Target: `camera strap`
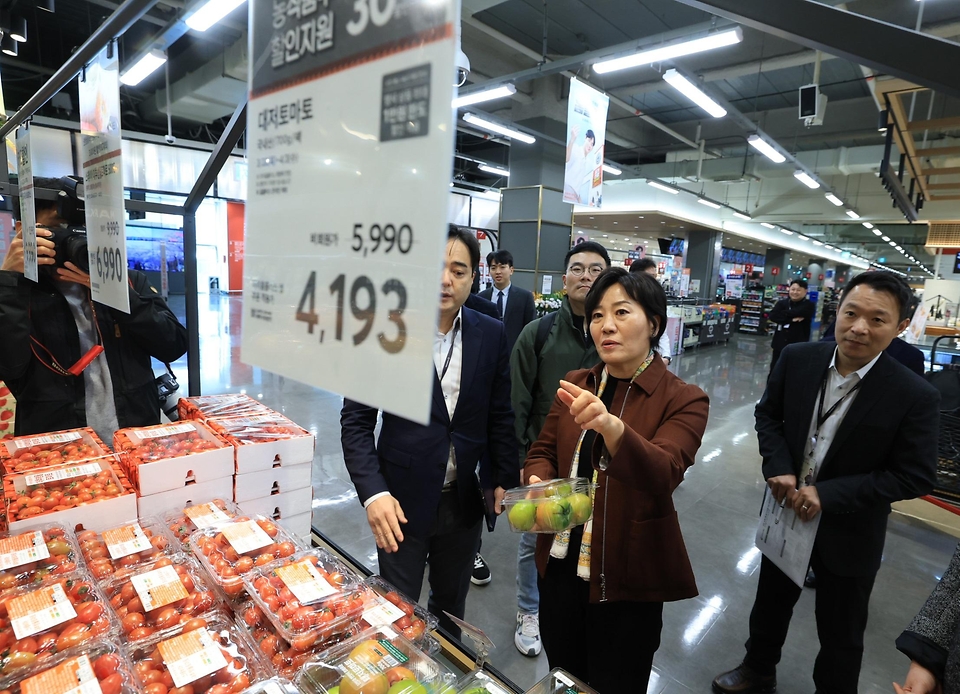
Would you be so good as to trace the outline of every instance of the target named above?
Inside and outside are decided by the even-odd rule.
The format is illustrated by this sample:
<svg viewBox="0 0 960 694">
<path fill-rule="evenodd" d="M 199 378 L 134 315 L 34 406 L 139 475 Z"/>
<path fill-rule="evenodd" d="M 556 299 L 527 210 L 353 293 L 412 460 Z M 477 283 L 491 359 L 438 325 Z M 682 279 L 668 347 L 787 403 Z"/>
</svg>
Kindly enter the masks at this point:
<svg viewBox="0 0 960 694">
<path fill-rule="evenodd" d="M 32 335 L 30 337 L 32 353 L 40 363 L 58 375 L 77 377 L 104 351 L 102 334 L 98 321 L 95 306 L 88 292 L 88 298 L 90 302 L 92 321 L 95 327 L 97 336 L 97 343 L 88 350 L 78 361 L 68 368 L 64 368 L 56 359 L 50 350 Z M 38 347 L 49 356 L 49 363 L 38 353 L 35 347 Z M 28 305 L 28 319 L 32 322 L 32 305 Z"/>
</svg>

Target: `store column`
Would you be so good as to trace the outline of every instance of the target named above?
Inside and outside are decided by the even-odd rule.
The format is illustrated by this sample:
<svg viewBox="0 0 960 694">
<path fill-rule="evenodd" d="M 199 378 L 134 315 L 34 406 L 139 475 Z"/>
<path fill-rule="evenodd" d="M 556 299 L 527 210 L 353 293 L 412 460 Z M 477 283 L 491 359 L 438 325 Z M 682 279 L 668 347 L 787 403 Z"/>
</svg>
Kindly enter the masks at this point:
<svg viewBox="0 0 960 694">
<path fill-rule="evenodd" d="M 699 281 L 701 290 L 693 295 L 712 301 L 716 297 L 720 267 L 722 244 L 722 233 L 715 231 L 705 231 L 698 230 L 691 232 L 688 242 L 686 257 L 686 266 L 690 271 L 690 282 Z"/>
<path fill-rule="evenodd" d="M 787 281 L 787 262 L 790 254 L 787 250 L 779 248 L 767 248 L 764 270 L 763 283 L 765 287 L 778 285 Z"/>
</svg>

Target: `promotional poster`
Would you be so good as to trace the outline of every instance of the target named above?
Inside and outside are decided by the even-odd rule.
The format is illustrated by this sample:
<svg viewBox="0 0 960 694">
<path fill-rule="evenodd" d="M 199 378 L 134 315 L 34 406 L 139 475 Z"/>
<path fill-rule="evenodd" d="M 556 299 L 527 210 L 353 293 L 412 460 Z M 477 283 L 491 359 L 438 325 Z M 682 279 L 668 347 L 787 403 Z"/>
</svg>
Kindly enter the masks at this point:
<svg viewBox="0 0 960 694">
<path fill-rule="evenodd" d="M 609 101 L 608 96 L 571 77 L 568 108 L 563 201 L 597 208 L 601 208 L 605 130 Z"/>
</svg>

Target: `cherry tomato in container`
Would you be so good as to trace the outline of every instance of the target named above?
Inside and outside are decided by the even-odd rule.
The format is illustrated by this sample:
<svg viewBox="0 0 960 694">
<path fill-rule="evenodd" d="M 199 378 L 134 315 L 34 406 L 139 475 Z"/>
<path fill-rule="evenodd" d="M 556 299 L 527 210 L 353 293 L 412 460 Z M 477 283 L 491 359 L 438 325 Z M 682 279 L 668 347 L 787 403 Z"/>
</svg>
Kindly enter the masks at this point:
<svg viewBox="0 0 960 694">
<path fill-rule="evenodd" d="M 93 576 L 101 581 L 127 575 L 137 568 L 176 551 L 177 546 L 159 519 L 147 517 L 130 521 L 101 532 L 90 530 L 81 530 L 77 532 L 77 538 L 83 559 Z"/>
<path fill-rule="evenodd" d="M 211 431 L 203 422 L 187 422 L 122 429 L 114 433 L 114 447 L 120 458 L 123 469 L 136 488 L 140 490 L 139 477 L 139 468 L 141 464 L 155 463 L 166 459 L 179 458 L 217 449 L 222 449 L 230 447 Z"/>
<path fill-rule="evenodd" d="M 0 678 L 0 691 L 16 694 L 26 691 L 41 691 L 53 694 L 63 694 L 80 685 L 82 691 L 87 689 L 82 685 L 97 683 L 101 694 L 137 694 L 137 686 L 131 665 L 117 645 L 104 639 L 89 644 L 79 653 L 58 654 L 39 661 L 36 667 Z"/>
<path fill-rule="evenodd" d="M 7 519 L 10 523 L 115 498 L 127 493 L 122 481 L 113 469 L 109 458 L 103 458 L 95 461 L 49 468 L 33 473 L 6 475 L 3 482 Z"/>
<path fill-rule="evenodd" d="M 225 440 L 236 446 L 240 446 L 292 438 L 311 437 L 310 433 L 300 427 L 290 420 L 276 412 L 236 417 L 218 417 L 207 421 L 208 425 Z"/>
<path fill-rule="evenodd" d="M 0 593 L 15 587 L 38 584 L 51 576 L 63 575 L 77 570 L 80 555 L 73 533 L 63 525 L 51 523 L 39 526 L 32 530 L 0 536 L 0 562 L 10 568 L 0 571 Z"/>
<path fill-rule="evenodd" d="M 380 603 L 378 610 L 364 612 L 371 622 L 361 619 L 364 628 L 391 625 L 408 639 L 416 643 L 421 643 L 426 635 L 437 627 L 438 619 L 414 601 L 402 594 L 391 584 L 377 574 L 364 580 L 365 585 L 375 592 Z"/>
<path fill-rule="evenodd" d="M 164 515 L 164 523 L 177 540 L 186 545 L 190 536 L 197 530 L 222 524 L 242 515 L 241 509 L 232 502 L 221 499 L 215 499 L 204 503 L 192 503 L 180 511 L 175 511 Z"/>
<path fill-rule="evenodd" d="M 27 472 L 43 468 L 101 458 L 110 454 L 110 450 L 91 428 L 81 428 L 48 434 L 14 437 L 0 445 L 0 459 L 7 474 Z"/>
</svg>

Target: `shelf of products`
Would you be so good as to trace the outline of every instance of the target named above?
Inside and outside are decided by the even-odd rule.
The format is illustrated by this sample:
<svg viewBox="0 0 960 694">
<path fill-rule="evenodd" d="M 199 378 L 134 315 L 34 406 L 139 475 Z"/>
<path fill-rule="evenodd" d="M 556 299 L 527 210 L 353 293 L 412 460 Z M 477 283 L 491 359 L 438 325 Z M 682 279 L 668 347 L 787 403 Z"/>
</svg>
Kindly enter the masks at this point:
<svg viewBox="0 0 960 694">
<path fill-rule="evenodd" d="M 764 295 L 762 291 L 755 290 L 745 291 L 741 299 L 739 319 L 739 332 L 764 335 L 766 330 L 766 319 L 764 313 Z"/>
</svg>

